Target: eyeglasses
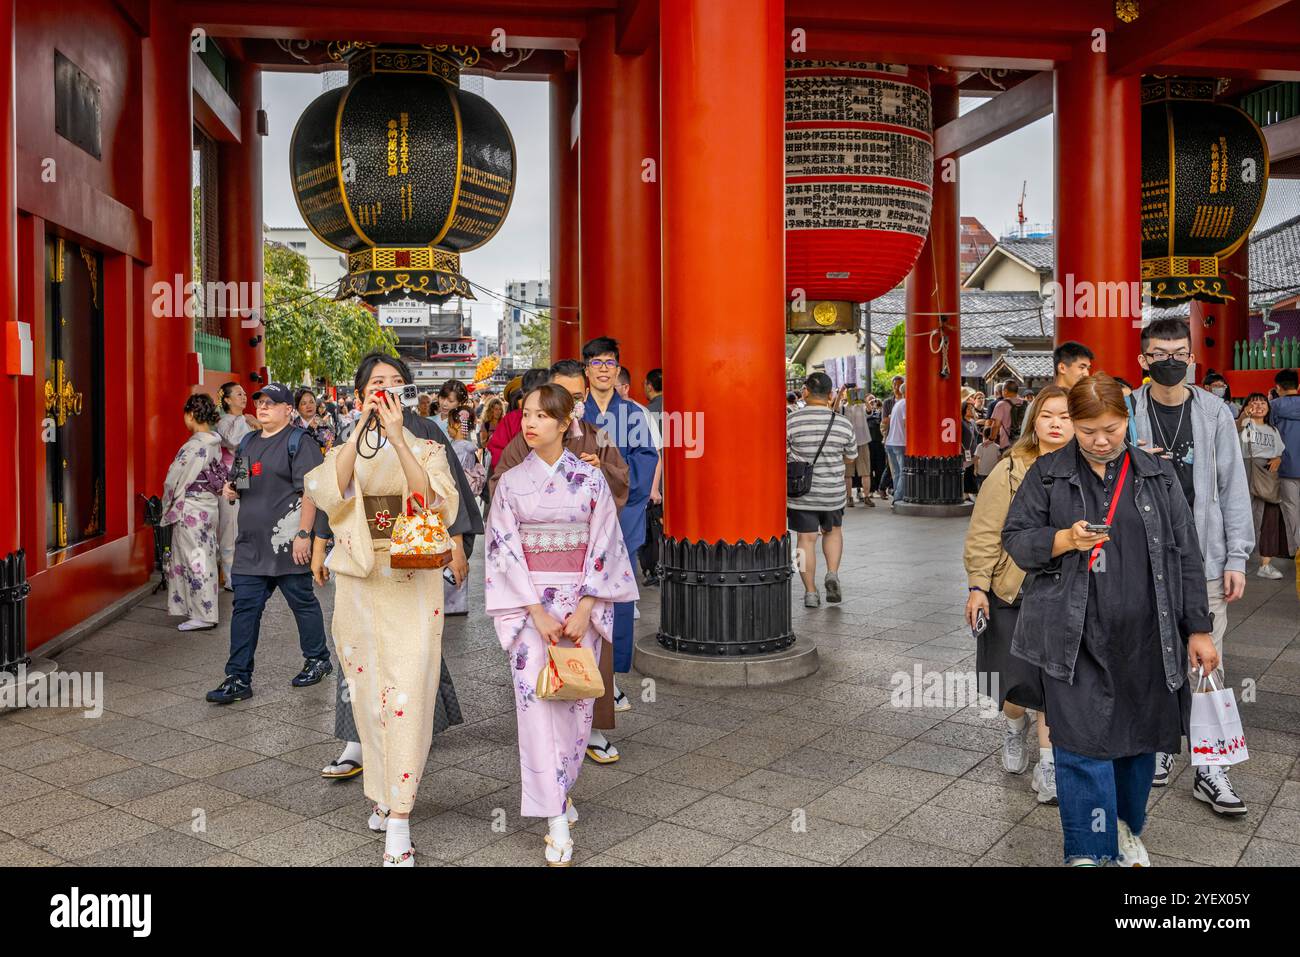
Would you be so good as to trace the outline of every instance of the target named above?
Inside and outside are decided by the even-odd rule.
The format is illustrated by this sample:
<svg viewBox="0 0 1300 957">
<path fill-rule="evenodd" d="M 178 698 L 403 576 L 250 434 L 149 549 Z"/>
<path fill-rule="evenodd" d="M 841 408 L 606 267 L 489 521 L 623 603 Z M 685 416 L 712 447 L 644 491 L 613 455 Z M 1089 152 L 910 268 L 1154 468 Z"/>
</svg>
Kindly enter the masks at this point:
<svg viewBox="0 0 1300 957">
<path fill-rule="evenodd" d="M 1159 350 L 1143 354 L 1151 362 L 1161 362 L 1172 358 L 1178 361 L 1185 362 L 1190 358 L 1190 350 L 1181 350 L 1171 353 Z"/>
<path fill-rule="evenodd" d="M 278 403 L 271 399 L 267 398 L 259 398 L 254 403 L 254 408 L 271 408 L 278 404 Z"/>
<path fill-rule="evenodd" d="M 595 369 L 605 368 L 609 369 L 618 369 L 620 364 L 618 359 L 592 359 L 587 362 L 590 368 Z"/>
</svg>

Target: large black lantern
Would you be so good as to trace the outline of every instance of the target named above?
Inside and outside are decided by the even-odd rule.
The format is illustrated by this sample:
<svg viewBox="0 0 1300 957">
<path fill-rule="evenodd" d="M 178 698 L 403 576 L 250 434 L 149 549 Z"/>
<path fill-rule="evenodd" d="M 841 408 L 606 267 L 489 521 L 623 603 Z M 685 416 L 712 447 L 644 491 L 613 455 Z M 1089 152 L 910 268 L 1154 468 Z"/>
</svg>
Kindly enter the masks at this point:
<svg viewBox="0 0 1300 957">
<path fill-rule="evenodd" d="M 1217 87 L 1214 79 L 1152 77 L 1142 87 L 1142 279 L 1149 287 L 1152 299 L 1167 303 L 1195 298 L 1220 303 L 1232 297 L 1219 271 L 1220 259 L 1233 253 L 1246 239 L 1263 206 L 1268 170 L 1268 152 L 1263 133 L 1251 118 L 1237 107 L 1213 101 Z"/>
<path fill-rule="evenodd" d="M 309 105 L 294 130 L 290 151 L 292 181 L 301 215 L 318 239 L 348 255 L 348 274 L 341 283 L 337 298 L 356 296 L 376 305 L 407 296 L 438 303 L 452 296 L 473 297 L 468 281 L 460 274 L 459 253 L 481 246 L 497 232 L 510 207 L 516 176 L 515 146 L 504 120 L 484 98 L 458 88 L 460 70 L 478 61 L 476 48 L 433 45 L 403 47 L 362 43 L 331 44 L 331 56 L 348 61 L 349 85 L 324 93 Z"/>
</svg>

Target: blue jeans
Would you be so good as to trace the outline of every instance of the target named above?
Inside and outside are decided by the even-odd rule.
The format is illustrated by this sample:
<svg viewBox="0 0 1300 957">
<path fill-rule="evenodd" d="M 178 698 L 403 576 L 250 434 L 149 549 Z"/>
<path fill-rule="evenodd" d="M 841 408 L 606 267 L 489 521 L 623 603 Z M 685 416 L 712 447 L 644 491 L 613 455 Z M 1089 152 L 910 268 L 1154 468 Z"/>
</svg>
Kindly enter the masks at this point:
<svg viewBox="0 0 1300 957">
<path fill-rule="evenodd" d="M 1145 822 L 1147 803 L 1155 767 L 1155 754 L 1147 754 L 1110 760 L 1086 757 L 1055 746 L 1056 783 L 1064 843 L 1064 858 L 1085 857 L 1101 863 L 1115 859 L 1118 853 L 1116 820 L 1123 820 L 1135 835 L 1140 835 Z"/>
<path fill-rule="evenodd" d="M 328 659 L 322 610 L 313 590 L 313 579 L 309 572 L 277 576 L 255 576 L 232 574 L 231 581 L 234 595 L 231 625 L 230 654 L 225 673 L 251 682 L 254 665 L 254 657 L 260 634 L 261 617 L 266 603 L 275 589 L 279 588 L 296 619 L 302 656 L 306 659 Z"/>
<path fill-rule="evenodd" d="M 904 484 L 904 473 L 903 469 L 905 450 L 905 446 L 886 445 L 885 450 L 894 487 L 893 496 L 894 500 L 904 500 L 905 489 Z"/>
</svg>

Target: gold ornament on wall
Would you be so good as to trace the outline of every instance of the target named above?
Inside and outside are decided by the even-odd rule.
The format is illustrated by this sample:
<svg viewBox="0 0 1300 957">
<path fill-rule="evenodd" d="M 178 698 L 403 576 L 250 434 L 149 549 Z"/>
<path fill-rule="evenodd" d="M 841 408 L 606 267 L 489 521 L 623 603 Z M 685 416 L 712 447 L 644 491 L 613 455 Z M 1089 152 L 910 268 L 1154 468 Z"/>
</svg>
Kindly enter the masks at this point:
<svg viewBox="0 0 1300 957">
<path fill-rule="evenodd" d="M 65 364 L 63 360 L 57 360 L 55 364 L 55 376 L 45 382 L 45 413 L 53 413 L 57 427 L 62 427 L 70 416 L 82 414 L 83 398 L 82 393 L 76 392 L 71 382 L 66 376 Z"/>
<path fill-rule="evenodd" d="M 1139 0 L 1116 0 L 1115 5 L 1115 17 L 1124 23 L 1130 23 L 1135 21 L 1140 17 Z"/>
</svg>

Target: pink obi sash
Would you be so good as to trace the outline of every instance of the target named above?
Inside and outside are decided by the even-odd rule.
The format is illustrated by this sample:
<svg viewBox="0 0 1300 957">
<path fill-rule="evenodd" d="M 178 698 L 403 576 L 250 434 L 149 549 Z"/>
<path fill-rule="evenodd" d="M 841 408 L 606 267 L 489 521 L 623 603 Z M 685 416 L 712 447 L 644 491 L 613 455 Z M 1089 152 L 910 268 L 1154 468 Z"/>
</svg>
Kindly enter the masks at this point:
<svg viewBox="0 0 1300 957">
<path fill-rule="evenodd" d="M 520 538 L 527 566 L 531 571 L 544 572 L 583 572 L 588 540 L 588 527 L 586 523 L 537 523 L 520 526 Z"/>
</svg>

